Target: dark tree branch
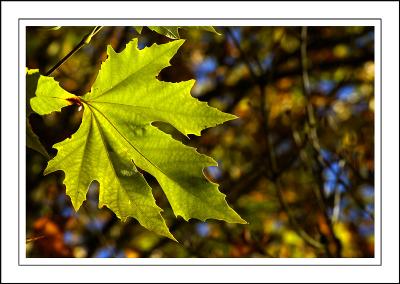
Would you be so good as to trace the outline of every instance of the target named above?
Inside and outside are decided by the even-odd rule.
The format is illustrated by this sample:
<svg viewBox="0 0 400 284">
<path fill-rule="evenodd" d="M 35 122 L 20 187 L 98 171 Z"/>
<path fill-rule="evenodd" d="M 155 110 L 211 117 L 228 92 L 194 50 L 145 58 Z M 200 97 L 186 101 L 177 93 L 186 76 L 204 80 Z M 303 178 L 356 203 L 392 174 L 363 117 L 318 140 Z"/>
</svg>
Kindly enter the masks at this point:
<svg viewBox="0 0 400 284">
<path fill-rule="evenodd" d="M 321 148 L 317 132 L 315 112 L 310 99 L 311 95 L 310 90 L 310 85 L 308 73 L 307 41 L 307 27 L 301 27 L 301 55 L 300 59 L 302 71 L 302 84 L 303 92 L 307 102 L 306 109 L 307 136 L 309 142 L 313 148 L 313 155 L 319 167 L 312 169 L 318 181 L 318 185 L 315 188 L 315 194 L 325 222 L 329 229 L 329 237 L 336 248 L 332 250 L 333 256 L 337 257 L 341 257 L 341 244 L 334 231 L 332 222 L 329 217 L 325 199 L 324 196 L 323 189 L 322 170 L 321 163 L 317 162 L 321 160 Z M 331 253 L 328 242 L 325 250 L 329 253 Z"/>
<path fill-rule="evenodd" d="M 246 54 L 241 47 L 239 43 L 234 37 L 229 28 L 226 28 L 226 32 L 231 38 L 236 47 L 239 51 L 241 57 L 247 66 L 248 69 L 255 84 L 258 86 L 260 94 L 260 109 L 262 120 L 262 126 L 263 135 L 266 140 L 266 157 L 267 167 L 265 169 L 266 176 L 276 185 L 277 196 L 282 208 L 286 213 L 289 218 L 290 223 L 296 232 L 305 242 L 314 247 L 319 249 L 323 247 L 319 242 L 315 240 L 302 228 L 293 215 L 283 196 L 282 191 L 281 182 L 279 178 L 282 171 L 277 168 L 277 164 L 270 138 L 269 128 L 268 107 L 266 103 L 266 95 L 265 91 L 267 84 L 267 79 L 266 81 L 267 74 L 264 73 L 259 62 L 256 64 L 260 68 L 258 76 L 251 66 L 249 57 Z"/>
<path fill-rule="evenodd" d="M 104 27 L 100 26 L 96 26 L 91 32 L 84 36 L 80 42 L 65 56 L 58 62 L 48 71 L 44 74 L 47 76 L 51 75 L 53 72 L 63 64 L 72 56 L 85 45 L 89 44 L 93 36 L 94 36 Z"/>
</svg>

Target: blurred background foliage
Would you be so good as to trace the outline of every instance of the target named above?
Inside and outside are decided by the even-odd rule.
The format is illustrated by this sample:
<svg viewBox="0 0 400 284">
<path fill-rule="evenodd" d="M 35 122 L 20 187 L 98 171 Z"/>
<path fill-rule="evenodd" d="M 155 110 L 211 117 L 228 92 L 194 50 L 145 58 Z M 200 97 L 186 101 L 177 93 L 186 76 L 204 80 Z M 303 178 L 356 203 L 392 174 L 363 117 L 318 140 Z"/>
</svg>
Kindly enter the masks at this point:
<svg viewBox="0 0 400 284">
<path fill-rule="evenodd" d="M 169 125 L 154 123 L 160 128 L 218 161 L 220 167 L 210 167 L 203 172 L 212 180 L 218 182 L 229 203 L 247 221 L 249 225 L 229 224 L 214 220 L 203 222 L 192 220 L 188 222 L 175 218 L 166 198 L 154 178 L 144 175 L 152 187 L 158 205 L 165 209 L 163 215 L 180 244 L 158 236 L 142 227 L 132 218 L 122 224 L 108 208 L 97 209 L 98 183 L 93 183 L 82 208 L 75 213 L 65 191 L 62 172 L 43 176 L 47 158 L 27 148 L 27 203 L 26 252 L 28 257 L 374 257 L 374 27 L 216 27 L 221 36 L 198 30 L 180 30 L 181 37 L 187 39 L 172 61 L 172 65 L 161 72 L 158 79 L 173 82 L 197 79 L 191 95 L 224 111 L 236 114 L 240 119 L 203 131 L 201 137 L 191 136 L 188 140 Z M 133 37 L 139 37 L 139 48 L 172 40 L 145 28 L 140 36 L 133 27 L 104 27 L 92 40 L 52 74 L 62 87 L 73 94 L 82 95 L 89 91 L 102 62 L 106 59 L 106 45 L 111 44 L 119 53 Z M 94 27 L 65 27 L 51 30 L 45 27 L 28 27 L 26 37 L 26 64 L 28 68 L 38 68 L 43 75 L 74 47 Z M 73 105 L 60 112 L 44 116 L 33 114 L 29 117 L 33 129 L 51 156 L 56 154 L 51 145 L 70 136 L 79 126 L 82 113 Z"/>
</svg>

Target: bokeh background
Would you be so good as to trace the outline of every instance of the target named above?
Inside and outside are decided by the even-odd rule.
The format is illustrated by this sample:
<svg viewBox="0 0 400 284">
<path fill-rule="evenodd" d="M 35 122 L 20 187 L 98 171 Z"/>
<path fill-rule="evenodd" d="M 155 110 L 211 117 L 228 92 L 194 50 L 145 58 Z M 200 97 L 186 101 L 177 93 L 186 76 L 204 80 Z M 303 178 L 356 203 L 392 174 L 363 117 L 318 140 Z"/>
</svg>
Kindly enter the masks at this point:
<svg viewBox="0 0 400 284">
<path fill-rule="evenodd" d="M 48 160 L 43 156 L 27 147 L 26 189 L 27 197 L 26 257 L 316 257 L 374 257 L 374 27 L 240 27 L 215 27 L 221 35 L 197 30 L 181 29 L 180 34 L 186 41 L 172 60 L 172 65 L 161 72 L 158 79 L 171 82 L 197 79 L 191 95 L 221 110 L 240 116 L 237 120 L 203 131 L 201 137 L 191 136 L 188 140 L 169 125 L 158 123 L 156 126 L 218 161 L 219 167 L 206 168 L 205 173 L 211 180 L 220 183 L 220 190 L 227 195 L 227 201 L 249 224 L 243 225 L 211 220 L 204 222 L 175 218 L 166 198 L 155 179 L 148 175 L 144 175 L 152 187 L 158 205 L 164 209 L 163 215 L 179 243 L 158 236 L 142 227 L 132 218 L 123 224 L 108 208 L 97 208 L 98 185 L 93 183 L 81 210 L 75 212 L 63 185 L 63 172 L 42 176 Z M 122 51 L 131 38 L 138 37 L 140 49 L 155 43 L 161 44 L 172 40 L 145 28 L 140 36 L 133 27 L 104 27 L 92 40 L 52 74 L 64 89 L 77 95 L 82 95 L 89 91 L 102 62 L 106 59 L 106 46 L 111 44 L 116 51 Z M 28 27 L 26 39 L 26 64 L 28 68 L 38 68 L 43 75 L 74 47 L 94 27 L 63 27 L 59 29 L 44 27 Z M 33 130 L 51 156 L 57 154 L 52 145 L 67 138 L 79 128 L 81 115 L 76 106 L 68 106 L 58 113 L 42 116 L 33 113 L 29 118 Z"/>
</svg>

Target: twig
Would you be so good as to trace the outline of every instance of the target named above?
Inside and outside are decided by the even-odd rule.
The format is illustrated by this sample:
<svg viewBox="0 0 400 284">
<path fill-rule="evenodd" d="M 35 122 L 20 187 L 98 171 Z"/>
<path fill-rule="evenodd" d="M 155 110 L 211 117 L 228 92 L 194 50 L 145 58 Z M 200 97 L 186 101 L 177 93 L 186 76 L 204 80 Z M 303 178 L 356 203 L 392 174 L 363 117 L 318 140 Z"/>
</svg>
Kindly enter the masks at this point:
<svg viewBox="0 0 400 284">
<path fill-rule="evenodd" d="M 269 129 L 268 107 L 265 100 L 266 96 L 265 90 L 267 83 L 266 79 L 267 75 L 261 68 L 261 64 L 258 62 L 257 66 L 260 68 L 258 76 L 252 67 L 248 57 L 241 47 L 239 43 L 235 38 L 229 28 L 226 28 L 227 33 L 231 38 L 248 68 L 253 80 L 257 85 L 259 87 L 261 103 L 260 109 L 263 122 L 263 126 L 262 128 L 267 144 L 267 163 L 271 173 L 270 175 L 267 169 L 264 169 L 269 180 L 276 184 L 278 199 L 282 208 L 286 213 L 293 228 L 296 232 L 305 242 L 314 247 L 319 248 L 323 248 L 322 244 L 315 240 L 305 231 L 304 231 L 291 212 L 289 207 L 284 198 L 281 190 L 280 177 L 283 171 L 278 169 L 273 147 L 270 140 Z"/>
<path fill-rule="evenodd" d="M 249 58 L 243 50 L 240 45 L 240 44 L 234 36 L 231 30 L 227 27 L 225 30 L 232 40 L 236 48 L 238 49 L 241 56 L 247 67 L 254 82 L 258 86 L 260 93 L 260 97 L 261 103 L 260 108 L 263 124 L 262 130 L 266 138 L 267 146 L 267 159 L 266 161 L 269 169 L 271 169 L 271 174 L 267 175 L 270 177 L 273 177 L 277 171 L 277 166 L 275 157 L 273 159 L 274 153 L 273 148 L 270 139 L 269 130 L 268 107 L 265 98 L 266 98 L 265 89 L 267 81 L 265 78 L 267 74 L 263 70 L 261 64 L 256 59 L 256 65 L 259 67 L 258 74 L 254 71 Z"/>
<path fill-rule="evenodd" d="M 26 239 L 26 243 L 28 243 L 39 240 L 47 237 L 45 235 L 41 235 L 41 236 L 29 238 Z"/>
<path fill-rule="evenodd" d="M 230 28 L 226 26 L 225 30 L 231 39 L 235 46 L 239 51 L 248 68 L 251 75 L 254 81 L 255 80 L 257 82 L 259 78 L 257 75 L 257 74 L 253 69 L 249 58 L 245 52 L 242 49 L 239 42 L 237 40 L 234 36 Z M 259 70 L 260 74 L 262 73 L 262 69 Z M 260 67 L 259 68 L 262 66 L 259 64 L 256 64 Z"/>
<path fill-rule="evenodd" d="M 277 188 L 277 190 L 276 190 L 279 202 L 286 213 L 293 228 L 300 237 L 310 245 L 316 248 L 321 249 L 323 248 L 323 245 L 314 239 L 305 231 L 302 228 L 293 215 L 290 209 L 283 196 L 282 189 L 282 187 L 280 179 L 277 179 L 275 183 Z"/>
<path fill-rule="evenodd" d="M 90 43 L 91 40 L 93 36 L 94 36 L 104 27 L 102 26 L 96 26 L 91 32 L 84 36 L 80 42 L 65 56 L 48 71 L 44 74 L 47 76 L 51 75 L 53 72 L 63 64 L 73 55 L 84 46 Z"/>
<path fill-rule="evenodd" d="M 341 193 L 338 187 L 338 183 L 337 180 L 339 176 L 339 171 L 336 175 L 336 181 L 334 185 L 334 202 L 332 218 L 332 223 L 337 223 L 339 220 L 340 216 L 341 204 L 340 206 L 341 198 Z"/>
<path fill-rule="evenodd" d="M 353 200 L 360 210 L 364 211 L 373 221 L 374 219 L 374 213 L 368 210 L 363 202 L 356 195 L 351 189 L 347 183 L 342 177 L 338 176 L 337 179 L 337 183 L 341 185 L 345 188 L 346 191 Z M 331 163 L 326 159 L 322 157 L 321 157 L 319 161 L 323 166 L 323 167 L 328 168 L 333 172 L 335 171 L 332 167 Z"/>
<path fill-rule="evenodd" d="M 340 257 L 341 253 L 341 244 L 334 231 L 332 222 L 329 218 L 327 211 L 327 207 L 323 193 L 323 181 L 321 177 L 322 173 L 321 162 L 322 158 L 321 153 L 321 147 L 317 133 L 315 113 L 313 106 L 310 99 L 311 95 L 310 84 L 308 73 L 307 41 L 307 26 L 302 26 L 300 39 L 301 37 L 300 55 L 302 74 L 302 85 L 304 96 L 307 101 L 307 114 L 306 118 L 308 139 L 314 150 L 315 159 L 320 167 L 317 170 L 313 169 L 313 171 L 318 180 L 318 184 L 314 191 L 325 222 L 328 226 L 330 238 L 331 238 L 335 246 L 334 255 Z M 327 244 L 326 251 L 330 254 L 329 244 Z"/>
</svg>

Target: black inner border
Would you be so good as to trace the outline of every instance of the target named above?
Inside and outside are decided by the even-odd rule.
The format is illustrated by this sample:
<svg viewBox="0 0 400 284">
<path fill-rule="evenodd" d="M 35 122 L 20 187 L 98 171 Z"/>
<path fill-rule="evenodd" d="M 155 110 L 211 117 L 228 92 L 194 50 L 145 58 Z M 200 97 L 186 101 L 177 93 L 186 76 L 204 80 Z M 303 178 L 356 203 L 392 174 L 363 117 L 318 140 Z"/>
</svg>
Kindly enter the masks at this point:
<svg viewBox="0 0 400 284">
<path fill-rule="evenodd" d="M 19 147 L 18 156 L 18 266 L 382 266 L 382 183 L 382 102 L 383 98 L 382 91 L 382 18 L 161 18 L 83 18 L 18 18 L 18 143 Z M 247 263 L 241 264 L 21 264 L 20 257 L 20 173 L 20 151 L 21 147 L 20 142 L 20 78 L 20 23 L 24 20 L 233 20 L 237 21 L 246 20 L 261 20 L 265 21 L 272 20 L 314 20 L 318 21 L 331 20 L 352 20 L 356 21 L 365 20 L 379 20 L 380 38 L 380 87 L 379 85 L 381 98 L 380 105 L 380 198 L 380 260 L 379 264 L 245 264 Z M 375 33 L 374 35 L 374 43 L 377 39 Z M 376 59 L 376 54 L 374 51 L 374 58 Z"/>
</svg>

